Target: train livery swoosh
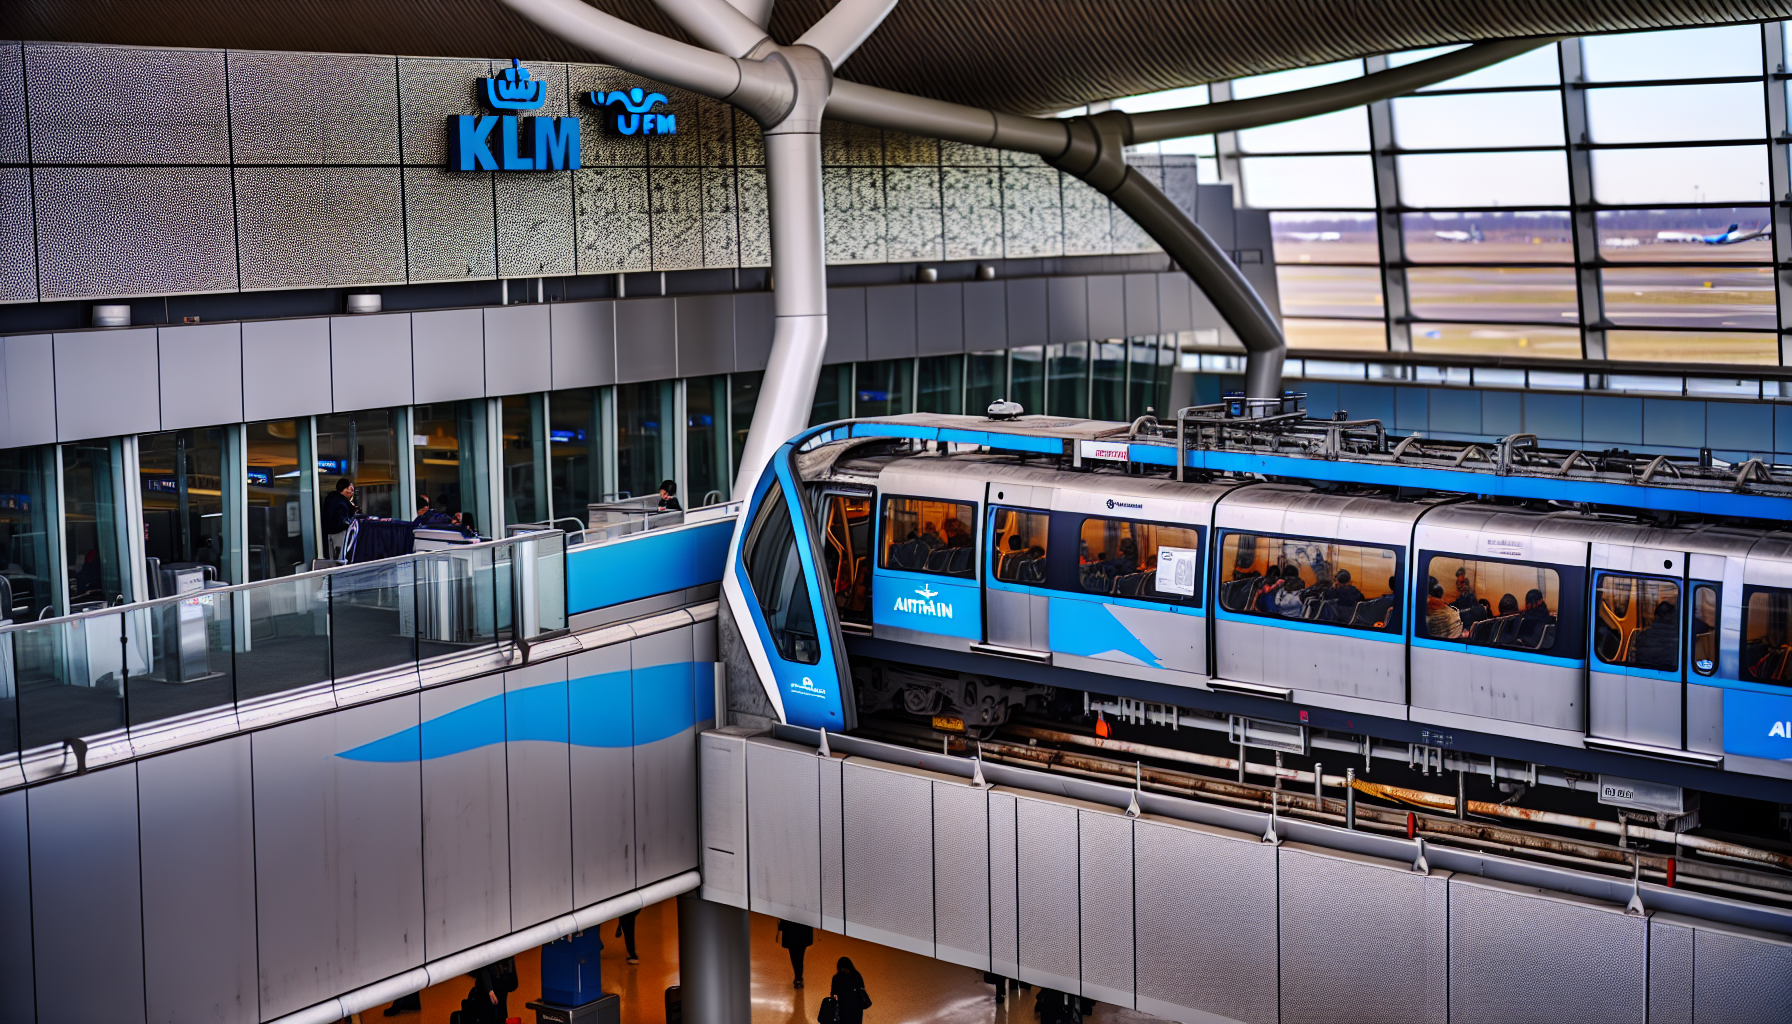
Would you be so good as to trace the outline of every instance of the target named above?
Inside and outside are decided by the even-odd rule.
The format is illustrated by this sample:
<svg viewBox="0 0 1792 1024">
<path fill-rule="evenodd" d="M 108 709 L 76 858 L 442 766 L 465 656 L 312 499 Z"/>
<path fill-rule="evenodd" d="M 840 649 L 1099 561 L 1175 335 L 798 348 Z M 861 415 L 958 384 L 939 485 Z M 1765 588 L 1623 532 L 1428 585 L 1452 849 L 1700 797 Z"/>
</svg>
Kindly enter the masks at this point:
<svg viewBox="0 0 1792 1024">
<path fill-rule="evenodd" d="M 567 683 L 548 683 L 486 698 L 335 755 L 346 760 L 391 763 L 434 759 L 507 742 L 542 741 L 600 748 L 628 748 L 669 738 L 693 727 L 699 721 L 695 662 L 681 662 L 579 677 Z"/>
</svg>

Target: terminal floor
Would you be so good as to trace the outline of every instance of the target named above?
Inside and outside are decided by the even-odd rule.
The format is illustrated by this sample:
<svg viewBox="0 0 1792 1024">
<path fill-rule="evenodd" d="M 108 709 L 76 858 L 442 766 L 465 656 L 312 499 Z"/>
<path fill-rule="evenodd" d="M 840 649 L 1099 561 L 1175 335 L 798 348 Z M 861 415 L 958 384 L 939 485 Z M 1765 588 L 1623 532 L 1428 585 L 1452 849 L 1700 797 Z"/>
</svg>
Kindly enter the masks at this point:
<svg viewBox="0 0 1792 1024">
<path fill-rule="evenodd" d="M 1033 1024 L 1032 992 L 1014 992 L 1003 1006 L 993 1002 L 993 987 L 983 982 L 981 972 L 832 933 L 816 931 L 816 944 L 808 952 L 804 990 L 793 989 L 789 958 L 777 941 L 775 918 L 754 914 L 752 920 L 753 1024 L 801 1024 L 814 1021 L 839 956 L 849 956 L 863 976 L 874 1004 L 865 1017 L 867 1024 Z M 603 988 L 622 995 L 622 1024 L 664 1024 L 664 991 L 678 980 L 676 900 L 669 900 L 643 910 L 637 921 L 637 949 L 642 963 L 630 966 L 613 922 L 604 924 Z M 472 985 L 465 977 L 435 986 L 422 993 L 422 1012 L 383 1017 L 383 1007 L 362 1014 L 362 1024 L 446 1024 Z M 524 1004 L 539 997 L 539 951 L 532 950 L 516 957 L 521 988 L 508 999 L 509 1014 L 531 1024 L 535 1015 Z M 1104 1024 L 1146 1024 L 1159 1018 L 1103 1004 L 1090 1020 Z"/>
</svg>

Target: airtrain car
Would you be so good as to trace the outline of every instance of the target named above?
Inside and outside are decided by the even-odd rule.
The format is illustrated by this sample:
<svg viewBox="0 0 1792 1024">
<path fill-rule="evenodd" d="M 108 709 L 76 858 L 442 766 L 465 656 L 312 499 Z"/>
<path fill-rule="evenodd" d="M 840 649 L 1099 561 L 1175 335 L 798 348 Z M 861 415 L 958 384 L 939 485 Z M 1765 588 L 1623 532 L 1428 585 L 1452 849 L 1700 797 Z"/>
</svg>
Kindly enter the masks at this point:
<svg viewBox="0 0 1792 1024">
<path fill-rule="evenodd" d="M 1488 451 L 1438 454 L 1362 426 L 1284 416 L 1257 425 L 1123 424 L 1032 417 L 1004 420 L 923 414 L 821 426 L 784 446 L 753 493 L 723 584 L 731 622 L 778 718 L 810 727 L 852 728 L 855 707 L 844 637 L 850 634 L 987 656 L 991 676 L 1005 661 L 1079 670 L 1097 691 L 1102 676 L 1185 688 L 1233 694 L 1565 746 L 1594 748 L 1776 778 L 1792 778 L 1792 533 L 1778 530 L 1792 503 L 1768 475 L 1743 469 L 1732 486 L 1681 478 L 1564 453 L 1559 467 L 1524 438 Z"/>
</svg>

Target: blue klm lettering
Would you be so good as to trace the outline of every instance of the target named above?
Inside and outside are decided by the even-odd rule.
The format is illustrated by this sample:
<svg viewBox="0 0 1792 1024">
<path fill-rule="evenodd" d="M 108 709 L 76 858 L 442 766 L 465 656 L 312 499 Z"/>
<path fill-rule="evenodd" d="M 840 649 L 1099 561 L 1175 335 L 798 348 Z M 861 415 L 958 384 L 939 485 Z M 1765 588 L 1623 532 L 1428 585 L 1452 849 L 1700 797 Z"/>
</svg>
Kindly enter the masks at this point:
<svg viewBox="0 0 1792 1024">
<path fill-rule="evenodd" d="M 485 171 L 576 170 L 582 168 L 579 123 L 577 117 L 530 117 L 483 115 L 451 115 L 448 119 L 448 169 L 452 171 Z M 532 155 L 524 155 L 521 139 L 532 134 Z M 492 145 L 494 128 L 499 134 L 498 154 L 494 155 Z"/>
</svg>

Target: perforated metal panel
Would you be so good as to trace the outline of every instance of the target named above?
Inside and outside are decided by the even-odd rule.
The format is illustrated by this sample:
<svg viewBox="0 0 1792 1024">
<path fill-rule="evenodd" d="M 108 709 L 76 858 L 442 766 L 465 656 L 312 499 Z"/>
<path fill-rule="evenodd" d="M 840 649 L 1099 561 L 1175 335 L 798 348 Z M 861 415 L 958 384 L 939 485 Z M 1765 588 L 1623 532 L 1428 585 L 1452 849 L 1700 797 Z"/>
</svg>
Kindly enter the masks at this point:
<svg viewBox="0 0 1792 1024">
<path fill-rule="evenodd" d="M 742 908 L 747 908 L 747 829 L 745 743 L 743 737 L 728 730 L 704 732 L 700 740 L 702 871 L 702 898 Z"/>
<path fill-rule="evenodd" d="M 1081 809 L 1078 813 L 1082 996 L 1129 1007 L 1134 1005 L 1134 823 L 1122 813 Z"/>
<path fill-rule="evenodd" d="M 497 211 L 496 225 L 499 274 L 505 277 L 522 277 L 574 273 L 574 220 L 571 172 L 501 175 L 496 177 Z"/>
<path fill-rule="evenodd" d="M 43 299 L 223 291 L 237 287 L 237 265 L 229 168 L 218 167 L 40 167 L 35 170 L 34 201 L 39 259 L 39 287 Z"/>
<path fill-rule="evenodd" d="M 843 881 L 844 864 L 842 807 L 843 791 L 843 761 L 837 758 L 818 759 L 820 802 L 819 814 L 820 834 L 822 927 L 827 930 L 843 933 L 845 929 L 845 911 Z"/>
<path fill-rule="evenodd" d="M 1658 914 L 1651 917 L 1649 932 L 1649 991 L 1648 1024 L 1693 1024 L 1693 954 L 1694 932 L 1692 922 Z"/>
<path fill-rule="evenodd" d="M 755 738 L 746 745 L 749 907 L 753 911 L 814 926 L 821 924 L 819 825 L 818 759 L 814 752 L 763 738 Z"/>
<path fill-rule="evenodd" d="M 1451 878 L 1449 920 L 1450 1019 L 1453 1024 L 1522 1020 L 1572 1022 L 1640 1020 L 1645 1016 L 1647 925 L 1643 917 L 1626 916 L 1620 906 L 1491 880 L 1458 875 Z"/>
<path fill-rule="evenodd" d="M 398 89 L 394 58 L 354 54 L 236 51 L 229 55 L 231 135 L 235 159 L 239 164 L 397 164 L 399 159 Z"/>
<path fill-rule="evenodd" d="M 989 899 L 990 855 L 987 791 L 955 783 L 935 782 L 933 796 L 936 958 L 990 971 L 990 903 Z"/>
<path fill-rule="evenodd" d="M 35 243 L 33 227 L 30 173 L 27 168 L 0 168 L 0 302 L 34 301 L 37 297 L 35 266 Z"/>
<path fill-rule="evenodd" d="M 1080 991 L 1080 911 L 1078 889 L 1079 851 L 1076 807 L 1024 796 L 1016 798 L 1016 852 L 1018 977 L 1027 982 L 1070 992 Z"/>
<path fill-rule="evenodd" d="M 992 971 L 1005 977 L 1018 977 L 1018 908 L 1016 830 L 1016 797 L 1006 792 L 993 792 L 988 795 L 989 843 L 990 922 Z"/>
<path fill-rule="evenodd" d="M 1449 873 L 1414 874 L 1409 864 L 1286 843 L 1279 850 L 1280 1001 L 1282 1022 L 1329 1022 L 1347 1019 L 1383 1022 L 1440 1022 L 1447 1017 L 1446 935 Z"/>
<path fill-rule="evenodd" d="M 845 934 L 928 956 L 934 955 L 933 916 L 932 839 L 927 825 L 931 820 L 931 783 L 925 777 L 848 761 L 843 768 L 843 791 Z"/>
<path fill-rule="evenodd" d="M 1256 837 L 1185 824 L 1142 820 L 1134 825 L 1137 1009 L 1174 1020 L 1205 1020 L 1216 1017 L 1258 1024 L 1275 1024 L 1277 1017 L 1277 931 L 1273 913 L 1277 889 L 1275 848 L 1261 844 Z"/>
<path fill-rule="evenodd" d="M 33 159 L 46 164 L 225 164 L 229 159 L 225 53 L 215 50 L 175 50 L 29 43 L 24 47 Z"/>
<path fill-rule="evenodd" d="M 406 275 L 400 171 L 397 167 L 243 167 L 235 171 L 242 287 L 246 290 L 404 283 Z"/>
<path fill-rule="evenodd" d="M 409 282 L 460 281 L 495 277 L 497 269 L 493 212 L 494 194 L 490 173 L 453 174 L 434 168 L 404 168 L 405 228 L 408 241 Z"/>
<path fill-rule="evenodd" d="M 1692 1020 L 1698 1024 L 1782 1020 L 1792 1016 L 1792 938 L 1708 924 L 1696 929 L 1693 936 Z"/>
</svg>

